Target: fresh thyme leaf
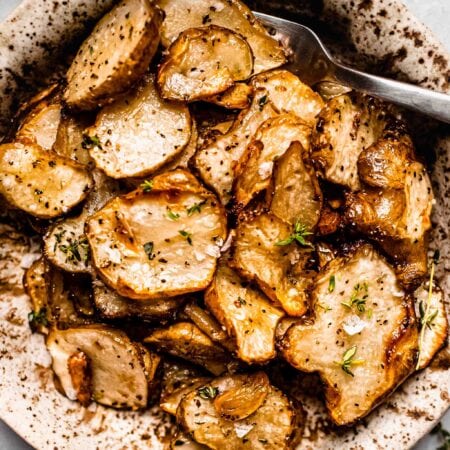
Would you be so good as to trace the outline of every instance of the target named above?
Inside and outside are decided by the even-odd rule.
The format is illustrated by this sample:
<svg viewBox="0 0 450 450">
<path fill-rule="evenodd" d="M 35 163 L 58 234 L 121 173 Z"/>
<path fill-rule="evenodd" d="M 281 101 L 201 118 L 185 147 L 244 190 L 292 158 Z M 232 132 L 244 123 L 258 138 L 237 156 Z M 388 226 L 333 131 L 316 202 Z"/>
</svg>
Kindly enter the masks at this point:
<svg viewBox="0 0 450 450">
<path fill-rule="evenodd" d="M 264 106 L 267 102 L 267 95 L 265 95 L 261 97 L 258 102 L 260 111 L 262 111 L 262 110 Z"/>
<path fill-rule="evenodd" d="M 333 309 L 330 306 L 319 303 L 317 303 L 317 306 L 322 309 L 326 312 L 330 311 Z"/>
<path fill-rule="evenodd" d="M 421 358 L 421 354 L 424 342 L 425 330 L 427 328 L 431 329 L 432 323 L 438 314 L 438 310 L 431 311 L 431 300 L 433 292 L 434 281 L 435 267 L 439 260 L 439 252 L 440 251 L 436 250 L 431 263 L 430 272 L 428 294 L 426 304 L 425 306 L 419 303 L 420 322 L 421 326 L 419 338 L 419 354 L 417 359 L 416 370 L 418 370 L 420 366 Z"/>
<path fill-rule="evenodd" d="M 189 244 L 190 245 L 192 245 L 192 233 L 189 232 L 184 230 L 179 230 L 179 234 L 185 238 Z"/>
<path fill-rule="evenodd" d="M 354 377 L 354 373 L 351 370 L 351 366 L 361 364 L 365 361 L 364 360 L 360 360 L 354 359 L 355 356 L 357 352 L 357 346 L 355 345 L 347 349 L 343 354 L 342 361 L 337 363 L 341 367 L 344 372 Z"/>
<path fill-rule="evenodd" d="M 289 237 L 283 240 L 277 241 L 275 245 L 278 246 L 283 246 L 291 244 L 294 240 L 294 238 L 293 236 L 289 236 Z"/>
<path fill-rule="evenodd" d="M 334 291 L 335 287 L 335 276 L 334 274 L 330 276 L 328 288 L 328 292 L 331 293 Z"/>
<path fill-rule="evenodd" d="M 180 217 L 181 216 L 177 213 L 174 213 L 168 206 L 167 208 L 167 215 L 171 220 L 175 221 L 179 219 Z"/>
<path fill-rule="evenodd" d="M 276 246 L 283 246 L 291 244 L 294 241 L 303 246 L 314 247 L 310 242 L 306 241 L 305 237 L 314 234 L 307 230 L 307 226 L 298 221 L 297 220 L 294 227 L 294 231 L 291 235 L 286 238 L 275 243 Z"/>
<path fill-rule="evenodd" d="M 203 200 L 202 202 L 196 203 L 190 207 L 186 208 L 188 217 L 189 216 L 192 216 L 195 212 L 200 213 L 201 211 L 202 206 L 205 204 L 207 200 Z"/>
<path fill-rule="evenodd" d="M 240 305 L 245 305 L 247 304 L 246 300 L 239 296 L 238 297 L 238 301 Z"/>
<path fill-rule="evenodd" d="M 64 228 L 61 232 L 57 233 L 55 233 L 55 242 L 54 246 L 53 251 L 56 251 L 57 247 L 57 245 L 61 243 L 63 237 L 66 232 L 66 231 Z"/>
<path fill-rule="evenodd" d="M 31 311 L 28 315 L 28 320 L 30 327 L 34 332 L 40 324 L 41 325 L 45 327 L 48 326 L 48 322 L 46 314 L 48 310 L 44 307 L 37 311 Z"/>
<path fill-rule="evenodd" d="M 213 399 L 217 396 L 218 392 L 218 388 L 210 386 L 206 386 L 199 388 L 197 391 L 198 395 L 203 399 Z"/>
<path fill-rule="evenodd" d="M 82 140 L 82 144 L 81 144 L 83 149 L 87 149 L 95 147 L 102 149 L 102 147 L 99 139 L 97 135 L 93 136 L 91 136 L 87 134 L 83 134 Z"/>
<path fill-rule="evenodd" d="M 153 180 L 143 180 L 145 181 L 141 183 L 140 186 L 144 193 L 147 193 L 152 191 L 153 187 Z"/>
<path fill-rule="evenodd" d="M 149 260 L 153 260 L 155 258 L 155 254 L 153 252 L 154 247 L 154 243 L 151 241 L 148 242 L 143 245 L 143 246 L 145 253 L 146 253 Z"/>
<path fill-rule="evenodd" d="M 86 237 L 76 240 L 75 240 L 67 244 L 62 244 L 58 246 L 61 251 L 66 254 L 66 262 L 72 262 L 76 264 L 79 262 L 83 262 L 87 264 L 89 257 L 90 252 L 89 251 L 89 245 Z"/>
<path fill-rule="evenodd" d="M 368 285 L 367 281 L 362 283 L 358 283 L 354 286 L 353 291 L 350 298 L 347 302 L 341 302 L 342 305 L 350 309 L 352 309 L 355 305 L 358 312 L 363 313 L 366 311 L 366 303 L 368 296 Z"/>
</svg>

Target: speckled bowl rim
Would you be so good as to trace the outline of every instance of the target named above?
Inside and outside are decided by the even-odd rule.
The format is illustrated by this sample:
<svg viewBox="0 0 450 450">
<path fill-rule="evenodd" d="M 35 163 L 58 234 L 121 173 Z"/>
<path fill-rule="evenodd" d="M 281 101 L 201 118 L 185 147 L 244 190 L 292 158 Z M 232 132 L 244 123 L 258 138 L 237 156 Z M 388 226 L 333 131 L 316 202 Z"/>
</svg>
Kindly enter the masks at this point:
<svg viewBox="0 0 450 450">
<path fill-rule="evenodd" d="M 16 285 L 15 291 L 4 297 L 0 303 L 0 397 L 0 417 L 34 447 L 74 449 L 84 448 L 162 448 L 154 436 L 164 434 L 164 425 L 159 421 L 155 409 L 139 413 L 113 411 L 94 405 L 85 409 L 61 396 L 55 391 L 51 380 L 50 361 L 41 336 L 30 334 L 26 320 L 29 307 L 28 300 Z M 448 57 L 445 50 L 428 29 L 418 22 L 398 0 L 322 0 L 321 5 L 321 17 L 332 25 L 337 17 L 347 28 L 347 34 L 362 58 L 382 64 L 389 58 L 389 72 L 408 77 L 413 82 L 450 93 Z M 42 0 L 25 0 L 0 27 L 0 90 L 3 94 L 0 110 L 3 119 L 10 115 L 11 101 L 26 88 L 26 96 L 33 81 L 40 85 L 53 49 L 65 40 L 72 38 L 73 31 L 82 28 L 82 22 L 88 17 L 96 17 L 111 4 L 111 0 L 71 0 L 65 3 Z M 353 430 L 312 441 L 305 440 L 300 448 L 329 449 L 394 449 L 410 447 L 431 429 L 450 405 L 450 375 L 448 369 L 430 368 L 412 376 L 385 404 L 370 415 L 368 419 Z M 448 166 L 450 138 L 445 136 L 436 143 L 437 160 L 434 178 L 440 212 L 435 219 L 437 229 L 448 230 L 448 215 L 441 212 L 448 210 L 447 187 L 440 176 Z M 11 277 L 21 279 L 13 270 L 18 266 L 24 268 L 29 262 L 33 244 L 25 241 L 10 261 L 0 261 L 0 269 L 10 271 Z M 270 0 L 266 2 L 275 8 L 293 9 L 296 2 Z M 440 282 L 448 299 L 449 276 L 441 276 Z M 448 243 L 442 242 L 442 253 L 448 255 Z"/>
</svg>

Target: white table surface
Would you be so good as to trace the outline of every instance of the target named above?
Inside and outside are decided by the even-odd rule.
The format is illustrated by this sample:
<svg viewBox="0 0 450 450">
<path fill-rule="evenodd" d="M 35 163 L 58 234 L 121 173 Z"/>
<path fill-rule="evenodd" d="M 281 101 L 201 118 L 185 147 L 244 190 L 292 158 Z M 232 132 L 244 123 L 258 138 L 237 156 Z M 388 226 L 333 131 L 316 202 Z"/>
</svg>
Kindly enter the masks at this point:
<svg viewBox="0 0 450 450">
<path fill-rule="evenodd" d="M 421 21 L 429 27 L 446 47 L 450 53 L 450 27 L 448 24 L 450 17 L 450 0 L 402 0 Z M 0 450 L 29 450 L 32 448 L 27 444 L 3 423 L 0 420 Z M 438 447 L 439 442 L 436 436 L 432 435 L 424 438 L 414 447 L 414 450 L 434 450 Z M 7 16 L 22 0 L 0 0 L 0 21 L 4 20 Z M 443 424 L 446 429 L 450 430 L 450 410 L 445 416 L 443 420 Z M 47 449 L 38 449 L 41 450 L 49 450 Z"/>
</svg>

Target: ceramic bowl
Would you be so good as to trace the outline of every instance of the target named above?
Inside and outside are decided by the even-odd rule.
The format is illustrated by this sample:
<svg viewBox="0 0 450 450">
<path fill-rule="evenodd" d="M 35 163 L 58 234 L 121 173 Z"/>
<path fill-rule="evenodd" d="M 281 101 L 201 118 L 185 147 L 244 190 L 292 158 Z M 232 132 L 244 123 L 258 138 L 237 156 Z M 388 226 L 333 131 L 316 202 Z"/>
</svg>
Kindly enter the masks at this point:
<svg viewBox="0 0 450 450">
<path fill-rule="evenodd" d="M 41 335 L 31 335 L 26 321 L 30 305 L 21 285 L 23 271 L 37 254 L 37 242 L 18 233 L 7 223 L 0 223 L 0 286 L 2 290 L 0 305 L 0 417 L 37 449 L 139 449 L 144 448 L 163 449 L 171 428 L 167 417 L 156 409 L 140 412 L 117 411 L 93 405 L 86 409 L 60 395 L 54 388 L 49 358 Z M 428 29 L 421 25 L 398 0 L 301 0 L 265 1 L 246 2 L 254 9 L 279 15 L 308 24 L 320 34 L 338 58 L 368 71 L 449 92 L 450 74 L 447 54 Z M 5 134 L 17 105 L 61 73 L 80 40 L 88 33 L 95 21 L 113 2 L 109 0 L 74 0 L 66 1 L 26 0 L 0 28 L 0 135 Z M 299 449 L 407 449 L 431 429 L 450 405 L 450 355 L 444 348 L 429 369 L 413 375 L 381 406 L 355 427 L 343 429 L 332 428 L 321 400 L 314 395 L 301 394 L 308 415 L 305 433 Z M 430 164 L 436 199 L 431 249 L 440 248 L 442 256 L 437 277 L 448 298 L 449 286 L 449 172 L 450 130 L 422 117 L 412 115 L 408 117 L 419 152 Z"/>
</svg>

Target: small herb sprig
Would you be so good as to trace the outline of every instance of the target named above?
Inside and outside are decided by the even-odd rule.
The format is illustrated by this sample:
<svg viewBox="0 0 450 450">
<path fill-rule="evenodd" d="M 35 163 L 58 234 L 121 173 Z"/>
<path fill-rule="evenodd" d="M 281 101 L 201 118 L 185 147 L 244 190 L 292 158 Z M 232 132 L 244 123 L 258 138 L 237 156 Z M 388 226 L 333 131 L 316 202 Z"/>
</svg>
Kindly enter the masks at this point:
<svg viewBox="0 0 450 450">
<path fill-rule="evenodd" d="M 328 292 L 330 293 L 334 292 L 336 283 L 335 278 L 335 276 L 336 275 L 332 274 L 329 279 Z"/>
<path fill-rule="evenodd" d="M 97 135 L 93 136 L 91 136 L 87 134 L 83 134 L 82 139 L 82 143 L 81 145 L 83 149 L 89 149 L 95 147 L 102 149 L 102 147 L 98 136 Z"/>
<path fill-rule="evenodd" d="M 285 246 L 290 244 L 296 242 L 301 245 L 307 247 L 313 247 L 313 245 L 305 239 L 305 237 L 314 234 L 308 230 L 307 226 L 303 224 L 298 220 L 295 224 L 293 233 L 288 237 L 275 243 L 276 246 Z"/>
<path fill-rule="evenodd" d="M 355 345 L 347 349 L 343 354 L 342 361 L 338 362 L 335 362 L 341 367 L 344 372 L 353 377 L 354 377 L 354 373 L 351 370 L 351 366 L 354 365 L 359 365 L 365 362 L 363 359 L 354 359 L 355 356 L 357 352 L 357 346 Z"/>
<path fill-rule="evenodd" d="M 190 207 L 186 208 L 187 214 L 188 216 L 192 216 L 195 213 L 200 213 L 201 211 L 202 206 L 207 202 L 207 200 L 203 200 L 203 201 L 196 203 Z"/>
<path fill-rule="evenodd" d="M 427 299 L 425 308 L 422 302 L 419 304 L 420 322 L 421 328 L 419 338 L 419 352 L 417 360 L 416 369 L 417 371 L 419 369 L 421 361 L 421 354 L 424 342 L 425 332 L 426 328 L 431 329 L 431 326 L 438 314 L 438 310 L 431 311 L 431 300 L 433 292 L 434 283 L 435 267 L 438 264 L 440 255 L 439 250 L 436 250 L 434 254 L 431 262 L 429 282 L 428 293 Z"/>
<path fill-rule="evenodd" d="M 185 230 L 179 230 L 179 234 L 186 239 L 189 245 L 193 245 L 192 242 L 192 233 L 189 232 Z"/>
<path fill-rule="evenodd" d="M 31 329 L 34 331 L 40 326 L 47 327 L 48 325 L 47 313 L 47 309 L 44 307 L 37 311 L 31 311 L 28 315 L 28 321 Z"/>
<path fill-rule="evenodd" d="M 179 219 L 180 218 L 180 214 L 173 212 L 168 206 L 167 208 L 167 216 L 168 216 L 170 220 L 175 221 Z"/>
<path fill-rule="evenodd" d="M 140 185 L 140 187 L 144 193 L 148 193 L 152 191 L 153 187 L 153 180 L 144 180 Z"/>
<path fill-rule="evenodd" d="M 199 396 L 203 399 L 214 399 L 218 394 L 218 388 L 211 386 L 207 385 L 209 386 L 204 386 L 198 389 L 197 392 Z"/>
<path fill-rule="evenodd" d="M 154 245 L 154 244 L 151 240 L 143 245 L 144 250 L 149 260 L 153 260 L 155 258 L 155 254 L 153 253 Z"/>
<path fill-rule="evenodd" d="M 358 312 L 363 313 L 366 311 L 366 303 L 368 296 L 368 285 L 367 281 L 362 283 L 358 283 L 354 286 L 353 291 L 350 298 L 347 302 L 341 302 L 342 305 L 350 309 L 352 309 L 355 305 Z"/>
<path fill-rule="evenodd" d="M 86 237 L 76 240 L 74 240 L 66 245 L 67 244 L 62 244 L 58 246 L 61 251 L 66 254 L 66 262 L 72 262 L 76 264 L 78 262 L 82 262 L 87 263 L 89 259 L 89 245 Z"/>
</svg>

